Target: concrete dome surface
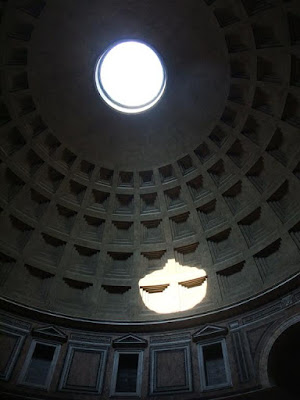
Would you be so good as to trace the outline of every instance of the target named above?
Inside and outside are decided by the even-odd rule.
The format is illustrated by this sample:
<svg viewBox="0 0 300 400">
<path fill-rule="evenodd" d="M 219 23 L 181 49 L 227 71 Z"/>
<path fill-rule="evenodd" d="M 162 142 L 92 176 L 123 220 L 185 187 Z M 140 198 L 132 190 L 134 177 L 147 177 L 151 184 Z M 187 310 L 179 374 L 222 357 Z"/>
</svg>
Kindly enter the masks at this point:
<svg viewBox="0 0 300 400">
<path fill-rule="evenodd" d="M 6 299 L 49 312 L 102 321 L 153 321 L 171 317 L 151 311 L 143 302 L 139 282 L 150 273 L 162 270 L 171 259 L 183 266 L 205 270 L 207 290 L 203 300 L 180 316 L 197 315 L 244 303 L 292 280 L 299 272 L 299 229 L 300 213 L 299 190 L 299 25 L 298 6 L 283 1 L 281 6 L 267 7 L 260 13 L 247 2 L 205 1 L 189 0 L 183 9 L 181 1 L 169 2 L 89 1 L 89 7 L 82 1 L 56 1 L 42 2 L 4 2 L 1 95 L 1 241 L 2 277 L 1 294 Z M 108 45 L 128 37 L 146 41 L 162 54 L 168 73 L 168 85 L 164 96 L 155 108 L 139 115 L 121 115 L 100 101 L 93 79 L 95 61 Z"/>
<path fill-rule="evenodd" d="M 158 400 L 233 399 L 298 399 L 300 392 L 292 358 L 299 359 L 300 193 L 300 1 L 295 0 L 0 0 L 0 359 L 0 394 L 4 400 L 40 400 L 134 398 Z M 163 95 L 155 106 L 137 114 L 120 113 L 101 99 L 95 81 L 95 69 L 100 56 L 113 45 L 127 40 L 145 43 L 156 51 L 165 67 L 167 82 Z"/>
</svg>

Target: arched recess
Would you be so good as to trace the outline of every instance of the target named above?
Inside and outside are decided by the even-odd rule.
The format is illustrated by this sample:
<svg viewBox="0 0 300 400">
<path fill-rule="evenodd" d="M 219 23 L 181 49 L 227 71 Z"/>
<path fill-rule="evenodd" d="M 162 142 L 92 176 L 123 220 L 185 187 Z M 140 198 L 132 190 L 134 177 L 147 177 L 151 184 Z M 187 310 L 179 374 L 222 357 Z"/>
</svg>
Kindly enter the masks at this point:
<svg viewBox="0 0 300 400">
<path fill-rule="evenodd" d="M 271 382 L 268 369 L 268 362 L 271 350 L 272 350 L 273 346 L 279 337 L 288 329 L 300 323 L 300 315 L 297 315 L 281 323 L 275 330 L 261 345 L 262 350 L 260 353 L 258 365 L 259 380 L 263 388 L 266 388 L 274 386 L 273 382 Z"/>
</svg>

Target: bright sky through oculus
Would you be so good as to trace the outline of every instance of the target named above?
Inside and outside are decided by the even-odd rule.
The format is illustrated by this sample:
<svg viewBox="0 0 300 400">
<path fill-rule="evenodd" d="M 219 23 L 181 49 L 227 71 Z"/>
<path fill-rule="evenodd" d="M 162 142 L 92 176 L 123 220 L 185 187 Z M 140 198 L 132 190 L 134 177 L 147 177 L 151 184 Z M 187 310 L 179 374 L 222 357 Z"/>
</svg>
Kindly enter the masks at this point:
<svg viewBox="0 0 300 400">
<path fill-rule="evenodd" d="M 166 77 L 163 65 L 160 59 L 153 49 L 143 43 L 135 41 L 125 41 L 117 44 L 104 53 L 99 59 L 96 67 L 95 76 L 97 88 L 101 96 L 109 105 L 118 110 L 127 113 L 138 113 L 146 110 L 153 106 L 161 97 L 165 88 L 166 82 Z"/>
</svg>

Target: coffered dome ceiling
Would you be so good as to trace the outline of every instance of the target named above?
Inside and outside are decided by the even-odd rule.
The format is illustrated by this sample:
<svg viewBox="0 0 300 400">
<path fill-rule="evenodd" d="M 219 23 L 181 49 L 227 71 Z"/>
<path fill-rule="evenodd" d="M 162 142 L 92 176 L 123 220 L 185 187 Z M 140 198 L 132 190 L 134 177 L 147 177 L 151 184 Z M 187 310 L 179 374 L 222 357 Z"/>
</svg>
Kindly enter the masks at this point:
<svg viewBox="0 0 300 400">
<path fill-rule="evenodd" d="M 0 191 L 0 285 L 3 304 L 14 303 L 53 313 L 102 321 L 132 322 L 155 321 L 205 315 L 248 303 L 294 281 L 299 272 L 300 226 L 300 148 L 299 144 L 300 112 L 300 12 L 299 1 L 207 0 L 170 1 L 100 0 L 10 0 L 1 2 Z M 101 100 L 94 83 L 94 70 L 97 59 L 112 43 L 126 38 L 144 41 L 155 48 L 163 58 L 168 77 L 166 92 L 154 108 L 138 115 L 126 115 L 114 111 Z M 165 305 L 159 313 L 160 300 Z"/>
<path fill-rule="evenodd" d="M 217 28 L 214 15 L 204 2 L 188 1 L 184 8 L 181 1 L 164 2 L 154 1 L 89 1 L 88 5 L 78 1 L 69 0 L 48 2 L 40 21 L 31 37 L 28 59 L 29 86 L 46 124 L 52 128 L 58 139 L 79 155 L 94 163 L 112 168 L 135 169 L 148 169 L 163 165 L 183 156 L 199 144 L 199 137 L 206 137 L 213 127 L 215 120 L 222 115 L 229 89 L 229 65 L 224 34 Z M 158 107 L 144 114 L 131 116 L 117 113 L 109 108 L 100 98 L 94 84 L 94 71 L 97 59 L 112 43 L 127 38 L 142 40 L 155 48 L 162 56 L 166 65 L 168 80 L 166 92 Z"/>
</svg>

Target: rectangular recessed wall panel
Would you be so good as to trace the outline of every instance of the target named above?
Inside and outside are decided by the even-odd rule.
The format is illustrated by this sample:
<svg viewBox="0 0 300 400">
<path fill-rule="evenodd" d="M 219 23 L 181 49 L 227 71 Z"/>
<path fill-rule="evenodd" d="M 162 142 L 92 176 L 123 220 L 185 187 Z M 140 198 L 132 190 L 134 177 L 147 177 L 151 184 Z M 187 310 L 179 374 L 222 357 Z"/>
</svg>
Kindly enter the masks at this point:
<svg viewBox="0 0 300 400">
<path fill-rule="evenodd" d="M 169 387 L 182 387 L 186 386 L 185 360 L 184 353 L 184 348 L 179 350 L 173 350 L 163 351 L 157 352 L 156 356 L 157 360 L 157 365 L 156 363 L 158 373 L 157 378 L 157 388 L 161 389 Z"/>
<path fill-rule="evenodd" d="M 191 361 L 190 356 L 190 349 L 189 344 L 182 344 L 160 347 L 152 347 L 151 352 L 150 379 L 150 394 L 154 394 L 190 392 L 192 391 Z"/>
<path fill-rule="evenodd" d="M 101 393 L 102 389 L 104 370 L 106 361 L 107 349 L 103 347 L 92 347 L 82 344 L 70 344 L 68 350 L 59 387 L 60 390 L 65 391 L 84 393 L 97 394 Z M 83 369 L 82 366 L 86 366 Z"/>
<path fill-rule="evenodd" d="M 0 372 L 2 376 L 6 368 L 11 357 L 11 355 L 16 344 L 17 340 L 17 338 L 6 333 L 1 332 L 0 335 L 0 350 L 1 354 L 0 363 Z"/>
<path fill-rule="evenodd" d="M 22 334 L 9 329 L 10 328 L 0 328 L 0 379 L 5 381 L 9 380 L 11 374 L 14 367 L 16 363 L 22 347 L 26 336 Z"/>
</svg>

